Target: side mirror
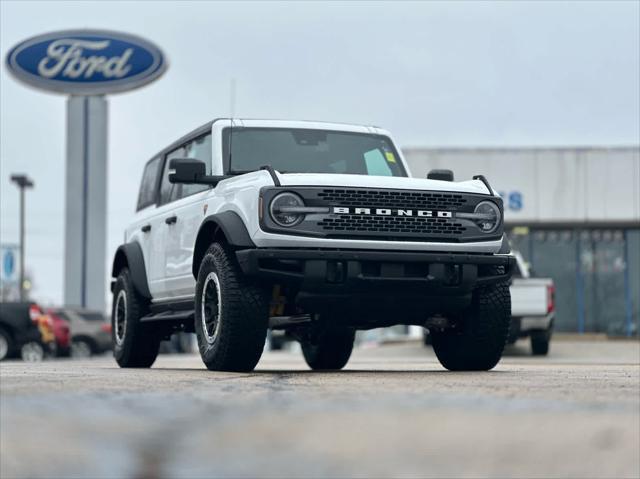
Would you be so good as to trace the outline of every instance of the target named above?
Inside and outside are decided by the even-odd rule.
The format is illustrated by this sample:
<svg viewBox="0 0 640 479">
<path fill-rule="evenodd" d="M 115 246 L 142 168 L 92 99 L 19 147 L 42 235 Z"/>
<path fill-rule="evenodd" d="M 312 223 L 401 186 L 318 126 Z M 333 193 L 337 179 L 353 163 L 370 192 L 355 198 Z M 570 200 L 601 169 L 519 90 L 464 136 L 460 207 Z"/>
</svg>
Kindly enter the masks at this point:
<svg viewBox="0 0 640 479">
<path fill-rule="evenodd" d="M 215 185 L 224 178 L 223 177 L 206 175 L 206 167 L 205 163 L 196 159 L 179 158 L 170 160 L 169 165 L 169 174 L 168 178 L 170 183 L 195 184 L 202 184 Z"/>
<path fill-rule="evenodd" d="M 433 169 L 427 174 L 427 179 L 431 179 L 445 181 L 454 181 L 454 175 L 452 170 L 446 169 Z"/>
</svg>

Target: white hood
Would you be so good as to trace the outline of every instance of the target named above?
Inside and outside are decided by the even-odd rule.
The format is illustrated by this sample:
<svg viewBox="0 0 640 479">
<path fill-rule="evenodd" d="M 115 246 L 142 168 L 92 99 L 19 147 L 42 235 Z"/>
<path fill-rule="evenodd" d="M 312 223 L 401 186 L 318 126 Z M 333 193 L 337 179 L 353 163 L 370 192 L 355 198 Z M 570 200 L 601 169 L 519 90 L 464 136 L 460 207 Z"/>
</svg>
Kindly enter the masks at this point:
<svg viewBox="0 0 640 479">
<path fill-rule="evenodd" d="M 427 179 L 400 177 L 392 177 L 340 174 L 285 173 L 287 174 L 276 173 L 283 186 L 316 186 L 355 187 L 393 189 L 422 190 L 445 191 L 467 193 L 490 194 L 486 186 L 480 180 L 473 180 L 458 182 L 452 182 Z"/>
</svg>

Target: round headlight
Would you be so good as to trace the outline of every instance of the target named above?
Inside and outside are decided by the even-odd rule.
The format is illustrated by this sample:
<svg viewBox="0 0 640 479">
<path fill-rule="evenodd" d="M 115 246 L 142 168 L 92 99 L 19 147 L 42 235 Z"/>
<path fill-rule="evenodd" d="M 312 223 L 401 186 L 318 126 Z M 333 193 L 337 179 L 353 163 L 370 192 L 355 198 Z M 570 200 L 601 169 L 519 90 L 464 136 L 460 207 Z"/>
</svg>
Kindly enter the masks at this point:
<svg viewBox="0 0 640 479">
<path fill-rule="evenodd" d="M 485 233 L 490 233 L 495 231 L 498 227 L 500 223 L 500 211 L 498 207 L 495 203 L 488 201 L 483 201 L 476 206 L 474 212 L 477 216 L 475 222 L 481 231 Z"/>
<path fill-rule="evenodd" d="M 304 202 L 298 195 L 288 192 L 278 194 L 271 202 L 270 207 L 270 213 L 273 220 L 279 225 L 285 227 L 291 227 L 300 223 L 304 217 L 304 213 L 286 211 L 291 208 L 304 207 Z"/>
</svg>

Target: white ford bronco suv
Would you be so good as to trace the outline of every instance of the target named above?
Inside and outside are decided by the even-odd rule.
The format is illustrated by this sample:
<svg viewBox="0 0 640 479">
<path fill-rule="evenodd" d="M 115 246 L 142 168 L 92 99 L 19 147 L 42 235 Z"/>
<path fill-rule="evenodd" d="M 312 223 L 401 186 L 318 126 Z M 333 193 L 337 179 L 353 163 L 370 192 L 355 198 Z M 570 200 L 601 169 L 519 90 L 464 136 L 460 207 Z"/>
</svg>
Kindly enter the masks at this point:
<svg viewBox="0 0 640 479">
<path fill-rule="evenodd" d="M 300 342 L 306 363 L 313 369 L 340 369 L 346 365 L 353 347 L 355 331 L 401 324 L 428 327 L 438 359 L 448 370 L 489 370 L 499 362 L 508 336 L 511 312 L 509 282 L 514 261 L 503 233 L 503 204 L 484 176 L 456 183 L 450 170 L 432 170 L 426 179 L 412 178 L 403 156 L 386 131 L 375 127 L 300 121 L 218 119 L 198 128 L 154 156 L 144 167 L 135 220 L 126 230 L 124 244 L 117 249 L 112 268 L 114 356 L 121 367 L 150 367 L 156 358 L 160 341 L 179 331 L 196 332 L 201 359 L 210 370 L 250 371 L 259 363 L 268 329 L 281 329 Z"/>
</svg>

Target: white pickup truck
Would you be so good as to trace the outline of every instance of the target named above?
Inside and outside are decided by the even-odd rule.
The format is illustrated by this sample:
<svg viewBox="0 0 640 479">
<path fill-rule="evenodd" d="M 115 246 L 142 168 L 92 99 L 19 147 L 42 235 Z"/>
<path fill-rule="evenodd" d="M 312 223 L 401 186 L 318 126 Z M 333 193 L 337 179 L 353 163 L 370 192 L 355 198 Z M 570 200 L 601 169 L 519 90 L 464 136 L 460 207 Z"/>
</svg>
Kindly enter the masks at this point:
<svg viewBox="0 0 640 479">
<path fill-rule="evenodd" d="M 512 315 L 509 343 L 515 343 L 519 338 L 530 337 L 533 355 L 544 355 L 548 353 L 555 315 L 555 287 L 552 278 L 532 278 L 529 267 L 519 252 L 513 252 L 516 259 L 512 282 L 510 287 Z"/>
</svg>

